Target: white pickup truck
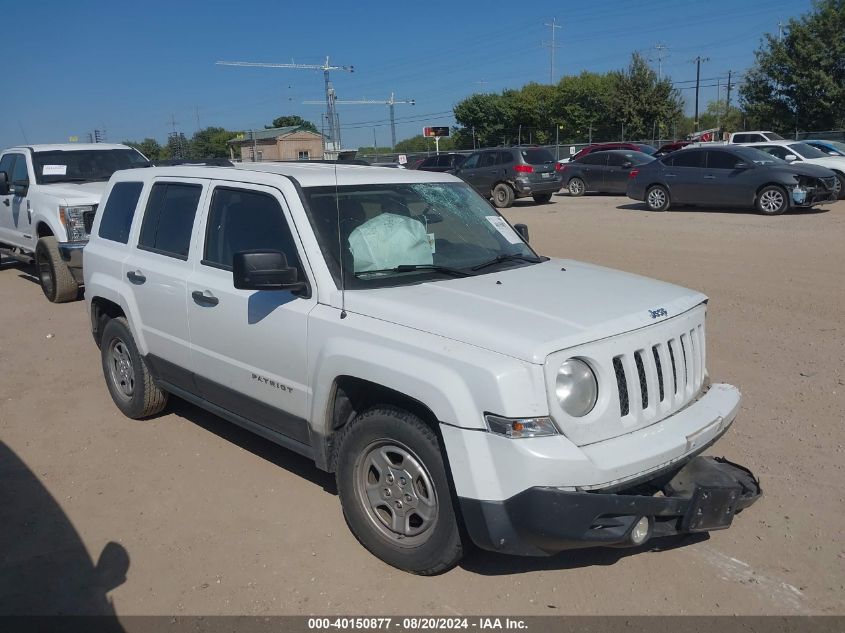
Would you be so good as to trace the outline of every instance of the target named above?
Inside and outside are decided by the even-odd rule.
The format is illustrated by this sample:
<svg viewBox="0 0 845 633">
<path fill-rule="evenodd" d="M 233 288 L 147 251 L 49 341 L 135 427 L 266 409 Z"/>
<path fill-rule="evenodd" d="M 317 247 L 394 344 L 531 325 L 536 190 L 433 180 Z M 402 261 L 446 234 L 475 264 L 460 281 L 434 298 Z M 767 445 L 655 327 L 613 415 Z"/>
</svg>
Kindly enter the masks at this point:
<svg viewBox="0 0 845 633">
<path fill-rule="evenodd" d="M 735 514 L 759 498 L 760 488 L 750 471 L 721 459 L 701 456 L 735 421 L 741 397 L 735 386 L 709 383 L 705 359 L 705 295 L 681 287 L 588 264 L 539 256 L 529 245 L 527 226 L 512 226 L 467 184 L 448 174 L 369 167 L 287 163 L 219 167 L 173 167 L 117 172 L 112 178 L 83 254 L 86 299 L 106 383 L 116 406 L 130 418 L 157 415 L 171 393 L 314 460 L 317 467 L 335 474 L 346 523 L 364 546 L 389 564 L 421 575 L 441 572 L 459 561 L 468 538 L 482 548 L 518 555 L 543 555 L 590 545 L 636 546 L 654 538 L 730 527 Z M 279 508 L 295 520 L 310 521 L 299 508 Z"/>
<path fill-rule="evenodd" d="M 0 153 L 0 258 L 4 255 L 26 263 L 35 263 L 40 283 L 46 297 L 53 302 L 65 302 L 76 298 L 82 281 L 78 265 L 70 269 L 59 252 L 62 247 L 67 258 L 78 260 L 81 256 L 81 249 L 87 239 L 100 198 L 111 175 L 117 170 L 149 166 L 148 161 L 141 153 L 125 145 L 109 144 L 55 144 L 12 147 Z"/>
</svg>

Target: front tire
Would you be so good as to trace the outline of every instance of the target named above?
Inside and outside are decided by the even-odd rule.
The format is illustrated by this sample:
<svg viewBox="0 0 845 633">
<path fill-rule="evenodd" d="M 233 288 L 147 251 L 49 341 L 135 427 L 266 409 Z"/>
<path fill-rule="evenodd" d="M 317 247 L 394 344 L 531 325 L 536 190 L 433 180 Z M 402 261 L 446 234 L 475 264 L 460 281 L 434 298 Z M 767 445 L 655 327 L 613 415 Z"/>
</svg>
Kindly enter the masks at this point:
<svg viewBox="0 0 845 633">
<path fill-rule="evenodd" d="M 770 185 L 762 189 L 758 194 L 756 201 L 756 207 L 759 213 L 766 215 L 777 215 L 781 214 L 787 210 L 789 206 L 787 194 L 783 188 L 775 185 Z"/>
<path fill-rule="evenodd" d="M 361 544 L 373 554 L 390 565 L 415 574 L 432 575 L 444 572 L 456 564 L 463 555 L 463 548 L 442 452 L 435 432 L 417 416 L 396 407 L 376 407 L 362 413 L 344 429 L 339 440 L 336 474 L 338 491 L 344 515 L 350 529 Z"/>
<path fill-rule="evenodd" d="M 61 258 L 58 248 L 58 242 L 54 236 L 47 236 L 39 239 L 36 245 L 35 254 L 35 267 L 42 290 L 46 298 L 53 303 L 62 303 L 76 299 L 79 293 L 79 287 L 66 264 Z"/>
<path fill-rule="evenodd" d="M 838 189 L 834 192 L 838 194 L 836 198 L 840 200 L 845 199 L 845 175 L 838 172 L 834 172 L 838 183 Z"/>
<path fill-rule="evenodd" d="M 647 190 L 645 198 L 647 207 L 653 211 L 665 211 L 669 209 L 671 203 L 668 190 L 663 185 L 653 185 Z"/>
<path fill-rule="evenodd" d="M 532 196 L 536 204 L 544 204 L 550 201 L 552 197 L 552 193 L 547 193 L 543 194 L 536 194 Z"/>
<path fill-rule="evenodd" d="M 504 183 L 499 183 L 492 189 L 492 197 L 494 205 L 498 208 L 508 208 L 512 206 L 515 198 L 515 194 L 512 188 L 508 185 Z"/>
<path fill-rule="evenodd" d="M 158 413 L 167 405 L 168 394 L 156 385 L 146 363 L 140 354 L 124 317 L 117 317 L 108 321 L 103 331 L 101 343 L 101 361 L 106 384 L 114 402 L 124 415 L 133 419 L 147 418 Z"/>
</svg>

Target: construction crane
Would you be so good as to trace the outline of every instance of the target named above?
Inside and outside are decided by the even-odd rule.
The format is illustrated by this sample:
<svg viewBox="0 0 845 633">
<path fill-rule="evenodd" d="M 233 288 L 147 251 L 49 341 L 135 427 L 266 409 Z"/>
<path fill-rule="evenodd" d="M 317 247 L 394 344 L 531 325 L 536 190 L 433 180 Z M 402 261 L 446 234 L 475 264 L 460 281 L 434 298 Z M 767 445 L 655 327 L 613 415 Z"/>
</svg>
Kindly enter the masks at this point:
<svg viewBox="0 0 845 633">
<path fill-rule="evenodd" d="M 328 56 L 323 64 L 270 63 L 258 62 L 224 61 L 216 61 L 217 65 L 249 67 L 283 68 L 313 70 L 322 70 L 324 75 L 326 114 L 329 125 L 329 131 L 326 146 L 326 150 L 336 152 L 341 150 L 341 140 L 339 119 L 335 106 L 337 102 L 336 95 L 330 77 L 330 71 L 337 70 L 354 72 L 354 66 L 330 65 Z"/>
<path fill-rule="evenodd" d="M 391 141 L 392 139 L 391 149 L 395 149 L 396 143 L 395 118 L 395 104 L 404 104 L 415 105 L 415 99 L 405 100 L 396 100 L 392 91 L 388 100 L 370 100 L 366 99 L 360 100 L 347 100 L 335 101 L 339 104 L 350 105 L 369 105 L 376 104 L 389 106 L 389 110 L 391 133 Z M 303 104 L 321 104 L 321 101 L 304 101 Z"/>
</svg>

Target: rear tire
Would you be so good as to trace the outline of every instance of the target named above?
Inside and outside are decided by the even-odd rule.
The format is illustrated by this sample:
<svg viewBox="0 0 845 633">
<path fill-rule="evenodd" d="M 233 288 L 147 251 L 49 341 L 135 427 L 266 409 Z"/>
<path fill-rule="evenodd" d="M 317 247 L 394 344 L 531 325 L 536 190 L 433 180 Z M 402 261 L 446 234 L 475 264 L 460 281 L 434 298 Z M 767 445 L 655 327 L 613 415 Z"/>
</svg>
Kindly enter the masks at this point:
<svg viewBox="0 0 845 633">
<path fill-rule="evenodd" d="M 146 363 L 140 354 L 124 316 L 108 320 L 103 331 L 100 349 L 103 372 L 107 386 L 114 402 L 124 415 L 133 419 L 146 418 L 160 412 L 167 404 L 168 394 L 156 385 Z"/>
<path fill-rule="evenodd" d="M 668 190 L 663 185 L 652 185 L 646 192 L 645 199 L 647 207 L 653 211 L 665 211 L 669 209 L 671 203 Z"/>
<path fill-rule="evenodd" d="M 498 208 L 508 208 L 512 206 L 515 198 L 515 194 L 512 188 L 508 185 L 504 183 L 499 183 L 492 189 L 492 197 L 494 205 Z"/>
<path fill-rule="evenodd" d="M 578 177 L 573 177 L 569 182 L 567 186 L 570 195 L 574 197 L 579 197 L 583 195 L 586 191 L 586 187 L 585 183 L 582 179 Z"/>
<path fill-rule="evenodd" d="M 536 204 L 544 204 L 549 202 L 552 197 L 552 193 L 548 193 L 544 194 L 536 194 L 532 196 Z"/>
<path fill-rule="evenodd" d="M 62 303 L 76 299 L 79 293 L 79 287 L 66 264 L 61 258 L 58 248 L 58 242 L 54 236 L 47 236 L 39 239 L 36 245 L 35 254 L 35 267 L 42 290 L 46 298 L 53 303 Z"/>
<path fill-rule="evenodd" d="M 786 211 L 789 207 L 789 203 L 787 193 L 781 186 L 771 185 L 763 188 L 758 194 L 755 203 L 758 212 L 765 215 L 779 215 Z"/>
<path fill-rule="evenodd" d="M 382 406 L 365 411 L 343 429 L 338 440 L 336 478 L 342 509 L 349 528 L 361 544 L 374 555 L 390 565 L 415 574 L 430 575 L 442 573 L 456 564 L 463 555 L 463 548 L 442 452 L 435 432 L 417 416 L 396 407 Z"/>
</svg>

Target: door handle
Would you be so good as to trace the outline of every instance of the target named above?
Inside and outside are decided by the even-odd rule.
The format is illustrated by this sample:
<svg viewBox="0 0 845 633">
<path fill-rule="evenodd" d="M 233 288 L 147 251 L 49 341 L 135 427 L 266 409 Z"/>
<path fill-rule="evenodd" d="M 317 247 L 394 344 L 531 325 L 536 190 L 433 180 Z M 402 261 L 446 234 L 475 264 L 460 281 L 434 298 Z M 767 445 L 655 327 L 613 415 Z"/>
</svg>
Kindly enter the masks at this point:
<svg viewBox="0 0 845 633">
<path fill-rule="evenodd" d="M 202 292 L 197 290 L 192 292 L 192 297 L 195 302 L 200 305 L 207 306 L 215 306 L 219 303 L 219 299 L 212 294 L 208 291 Z"/>
<path fill-rule="evenodd" d="M 716 178 L 714 175 L 706 175 L 702 177 L 705 179 L 710 179 L 712 180 Z"/>
<path fill-rule="evenodd" d="M 664 175 L 668 178 L 675 178 L 676 176 L 677 175 L 672 173 L 668 173 Z"/>
<path fill-rule="evenodd" d="M 126 275 L 130 282 L 137 285 L 140 285 L 146 282 L 146 277 L 139 271 L 129 271 Z"/>
</svg>

